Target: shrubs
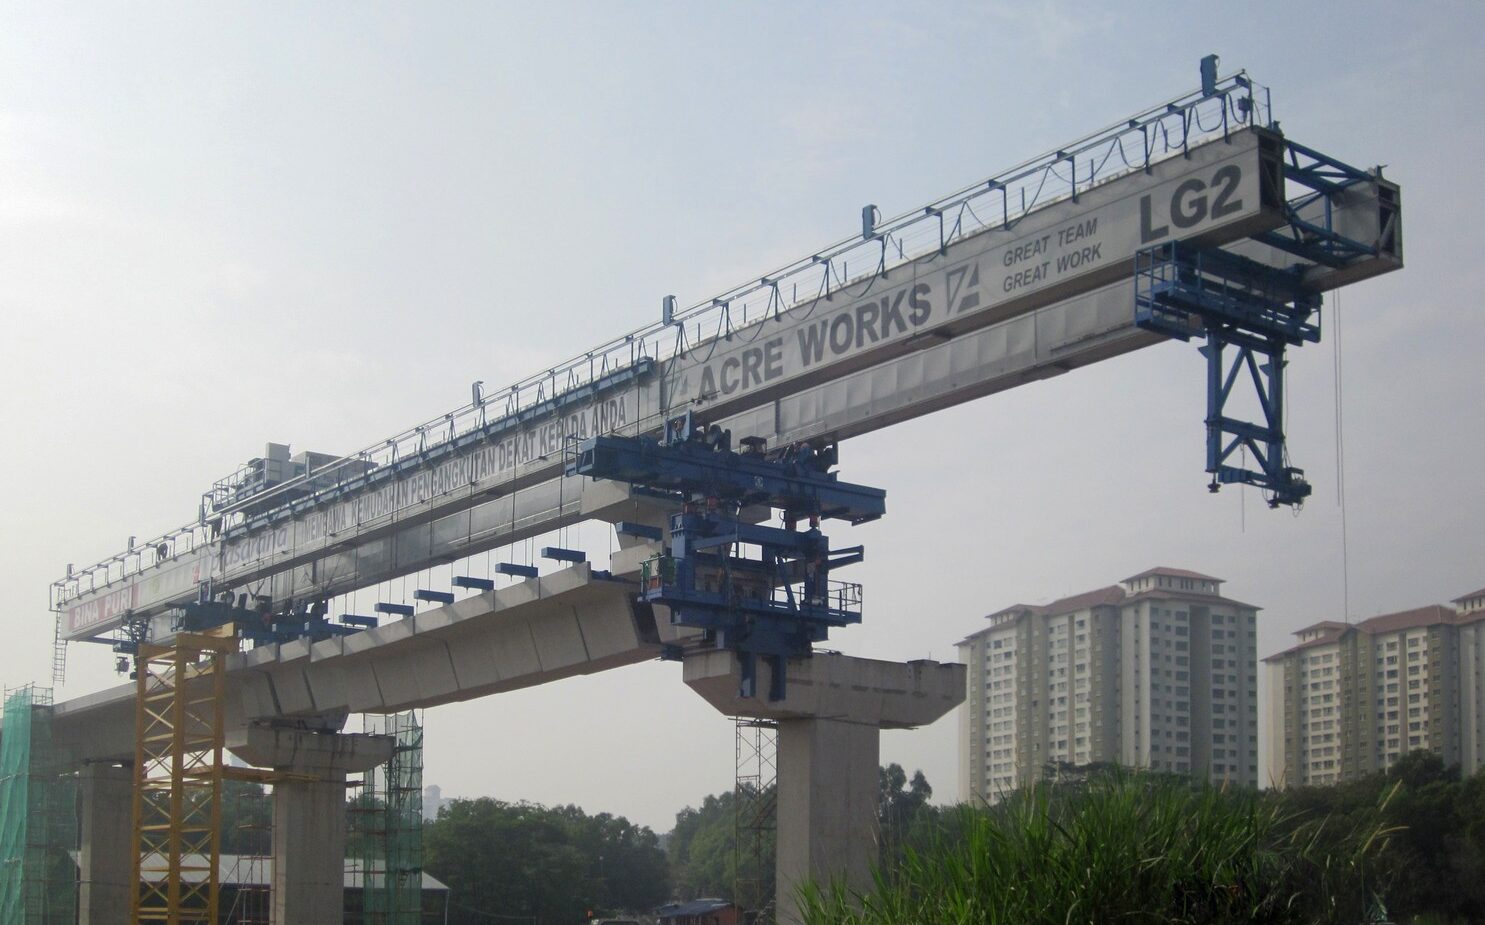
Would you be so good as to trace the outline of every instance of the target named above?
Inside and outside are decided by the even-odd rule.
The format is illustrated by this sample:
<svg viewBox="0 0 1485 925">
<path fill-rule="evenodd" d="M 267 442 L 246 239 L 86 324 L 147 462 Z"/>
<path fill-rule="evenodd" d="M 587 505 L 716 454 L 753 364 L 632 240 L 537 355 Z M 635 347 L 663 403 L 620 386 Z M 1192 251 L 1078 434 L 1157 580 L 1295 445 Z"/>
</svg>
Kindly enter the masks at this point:
<svg viewBox="0 0 1485 925">
<path fill-rule="evenodd" d="M 1170 923 L 1174 925 L 1224 925 L 1228 923 L 1357 923 L 1371 907 L 1369 866 L 1389 835 L 1377 812 L 1339 824 L 1328 818 L 1297 816 L 1255 793 L 1218 789 L 1150 775 L 1108 773 L 1071 788 L 1045 786 L 1016 795 L 993 808 L 959 809 L 927 842 L 905 848 L 900 859 L 881 868 L 868 895 L 854 897 L 841 888 L 807 888 L 801 896 L 808 925 L 945 925 L 964 922 L 991 925 L 1067 925 L 1071 923 Z"/>
</svg>

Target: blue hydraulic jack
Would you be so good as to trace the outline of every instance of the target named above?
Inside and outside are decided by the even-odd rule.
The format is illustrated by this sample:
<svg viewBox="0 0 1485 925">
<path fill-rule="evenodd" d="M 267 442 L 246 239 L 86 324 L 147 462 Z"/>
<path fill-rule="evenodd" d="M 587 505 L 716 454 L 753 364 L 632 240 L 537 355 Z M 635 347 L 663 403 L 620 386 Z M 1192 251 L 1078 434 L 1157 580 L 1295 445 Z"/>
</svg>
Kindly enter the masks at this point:
<svg viewBox="0 0 1485 925">
<path fill-rule="evenodd" d="M 857 525 L 885 514 L 884 490 L 842 482 L 830 471 L 839 458 L 835 445 L 820 449 L 802 443 L 770 450 L 760 438 L 745 438 L 735 453 L 728 430 L 696 426 L 689 413 L 666 422 L 663 438 L 600 436 L 583 441 L 567 467 L 568 474 L 627 482 L 643 493 L 679 502 L 682 510 L 670 516 L 669 549 L 643 564 L 639 600 L 668 609 L 670 624 L 702 630 L 698 647 L 736 652 L 740 668 L 740 696 L 756 697 L 758 660 L 763 659 L 771 668 L 770 701 L 785 697 L 785 661 L 810 655 L 814 643 L 825 640 L 831 628 L 860 622 L 861 585 L 831 579 L 832 570 L 864 560 L 862 546 L 833 550 L 820 530 L 821 520 L 834 517 Z M 755 522 L 759 507 L 780 511 L 780 527 Z M 680 660 L 681 646 L 666 646 L 661 657 Z"/>
</svg>

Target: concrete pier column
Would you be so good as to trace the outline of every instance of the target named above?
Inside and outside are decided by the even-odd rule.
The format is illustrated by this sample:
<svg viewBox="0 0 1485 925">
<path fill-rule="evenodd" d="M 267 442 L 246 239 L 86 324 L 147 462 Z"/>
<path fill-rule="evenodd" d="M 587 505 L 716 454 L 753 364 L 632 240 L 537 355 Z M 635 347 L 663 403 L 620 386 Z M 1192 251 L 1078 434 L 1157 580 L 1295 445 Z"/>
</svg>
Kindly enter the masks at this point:
<svg viewBox="0 0 1485 925">
<path fill-rule="evenodd" d="M 739 697 L 740 670 L 734 653 L 715 650 L 686 656 L 683 677 L 689 686 L 725 715 L 775 720 L 778 725 L 777 785 L 776 910 L 778 922 L 790 924 L 801 922 L 796 900 L 798 886 L 809 879 L 826 889 L 833 882 L 842 882 L 850 889 L 863 892 L 871 886 L 871 869 L 877 858 L 879 730 L 910 728 L 934 722 L 965 699 L 966 666 L 926 661 L 899 663 L 856 658 L 837 654 L 820 654 L 787 662 L 786 696 L 780 701 Z M 770 669 L 760 661 L 757 690 L 770 690 Z"/>
<path fill-rule="evenodd" d="M 273 794 L 272 869 L 272 921 L 275 925 L 299 922 L 341 922 L 343 918 L 346 797 L 346 770 L 330 771 L 325 778 L 311 782 L 285 781 L 275 784 Z"/>
<path fill-rule="evenodd" d="M 879 730 L 878 726 L 823 718 L 778 720 L 776 905 L 782 911 L 785 899 L 793 900 L 801 883 L 812 880 L 825 889 L 835 880 L 856 891 L 865 891 L 872 883 L 872 866 L 877 860 Z"/>
<path fill-rule="evenodd" d="M 304 923 L 338 923 L 343 921 L 346 798 L 347 773 L 368 770 L 388 760 L 395 745 L 391 737 L 311 731 L 254 725 L 230 735 L 227 744 L 232 753 L 255 766 L 270 768 L 284 777 L 273 784 L 272 897 L 272 925 L 300 925 Z"/>
<path fill-rule="evenodd" d="M 79 925 L 128 925 L 133 900 L 132 885 L 132 768 L 99 761 L 85 765 L 80 775 Z"/>
</svg>

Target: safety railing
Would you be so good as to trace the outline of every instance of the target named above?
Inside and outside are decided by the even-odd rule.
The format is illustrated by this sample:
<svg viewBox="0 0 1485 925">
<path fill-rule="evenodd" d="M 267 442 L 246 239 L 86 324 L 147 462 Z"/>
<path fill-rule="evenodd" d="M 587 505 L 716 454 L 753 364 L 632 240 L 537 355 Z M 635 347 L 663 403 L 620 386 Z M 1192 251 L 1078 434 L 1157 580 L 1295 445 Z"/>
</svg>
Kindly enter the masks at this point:
<svg viewBox="0 0 1485 925">
<path fill-rule="evenodd" d="M 380 468 L 453 447 L 459 438 L 490 426 L 491 418 L 518 422 L 586 394 L 610 376 L 706 348 L 730 337 L 757 338 L 766 322 L 799 304 L 830 297 L 845 286 L 887 274 L 896 267 L 944 253 L 951 244 L 985 230 L 1014 227 L 1025 215 L 1058 201 L 1075 199 L 1096 185 L 1189 151 L 1193 147 L 1272 120 L 1270 93 L 1241 71 L 1216 82 L 1209 92 L 1196 91 L 1155 106 L 911 211 L 883 220 L 873 205 L 863 210 L 861 232 L 701 302 L 680 309 L 674 297 L 666 297 L 660 319 L 488 395 L 476 383 L 469 403 L 242 501 L 258 509 L 275 497 L 291 499 L 303 479 L 328 476 L 347 482 Z M 52 584 L 52 608 L 207 543 L 248 521 L 237 506 L 208 512 L 204 505 L 199 519 L 121 553 L 74 572 Z"/>
</svg>

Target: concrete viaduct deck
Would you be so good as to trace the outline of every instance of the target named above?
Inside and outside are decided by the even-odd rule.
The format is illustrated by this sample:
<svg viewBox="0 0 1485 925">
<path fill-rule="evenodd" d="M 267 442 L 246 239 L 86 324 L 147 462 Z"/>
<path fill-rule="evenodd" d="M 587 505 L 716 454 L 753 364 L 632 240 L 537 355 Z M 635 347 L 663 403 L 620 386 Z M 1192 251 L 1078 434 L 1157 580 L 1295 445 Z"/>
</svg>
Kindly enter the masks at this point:
<svg viewBox="0 0 1485 925">
<path fill-rule="evenodd" d="M 259 647 L 227 657 L 227 728 L 285 721 L 330 729 L 351 713 L 390 713 L 463 701 L 658 658 L 663 632 L 646 611 L 633 607 L 639 563 L 660 550 L 658 542 L 627 538 L 605 572 L 585 562 L 441 605 L 365 631 L 315 642 L 303 639 Z M 125 684 L 57 704 L 51 717 L 56 742 L 81 761 L 125 761 L 134 758 L 135 685 Z M 613 521 L 623 519 L 660 525 L 665 511 L 652 500 L 633 501 L 627 488 L 613 483 L 588 483 L 583 516 Z"/>
<path fill-rule="evenodd" d="M 468 700 L 657 658 L 662 643 L 677 640 L 677 631 L 634 603 L 639 564 L 662 549 L 659 541 L 624 537 L 605 572 L 585 562 L 424 611 L 374 629 L 316 642 L 297 640 L 227 656 L 227 747 L 242 759 L 285 775 L 274 789 L 274 923 L 336 921 L 341 900 L 340 864 L 345 838 L 343 802 L 347 774 L 384 762 L 391 744 L 377 737 L 339 732 L 350 713 L 388 713 Z M 795 885 L 806 878 L 843 876 L 857 889 L 868 886 L 873 845 L 880 729 L 930 724 L 964 699 L 965 666 L 924 662 L 902 664 L 823 654 L 789 663 L 789 696 L 780 703 L 738 698 L 737 660 L 727 651 L 688 656 L 683 675 L 689 685 L 725 715 L 762 717 L 779 723 L 779 767 L 793 769 L 780 797 L 790 808 L 780 827 L 778 909 L 792 922 Z M 130 830 L 119 822 L 119 807 L 127 805 L 135 743 L 135 686 L 123 685 L 57 705 L 52 716 L 53 740 L 84 765 L 80 910 L 83 925 L 121 925 L 128 920 Z M 589 482 L 584 499 L 585 517 L 663 524 L 667 510 L 652 499 L 633 498 L 625 485 Z"/>
</svg>

